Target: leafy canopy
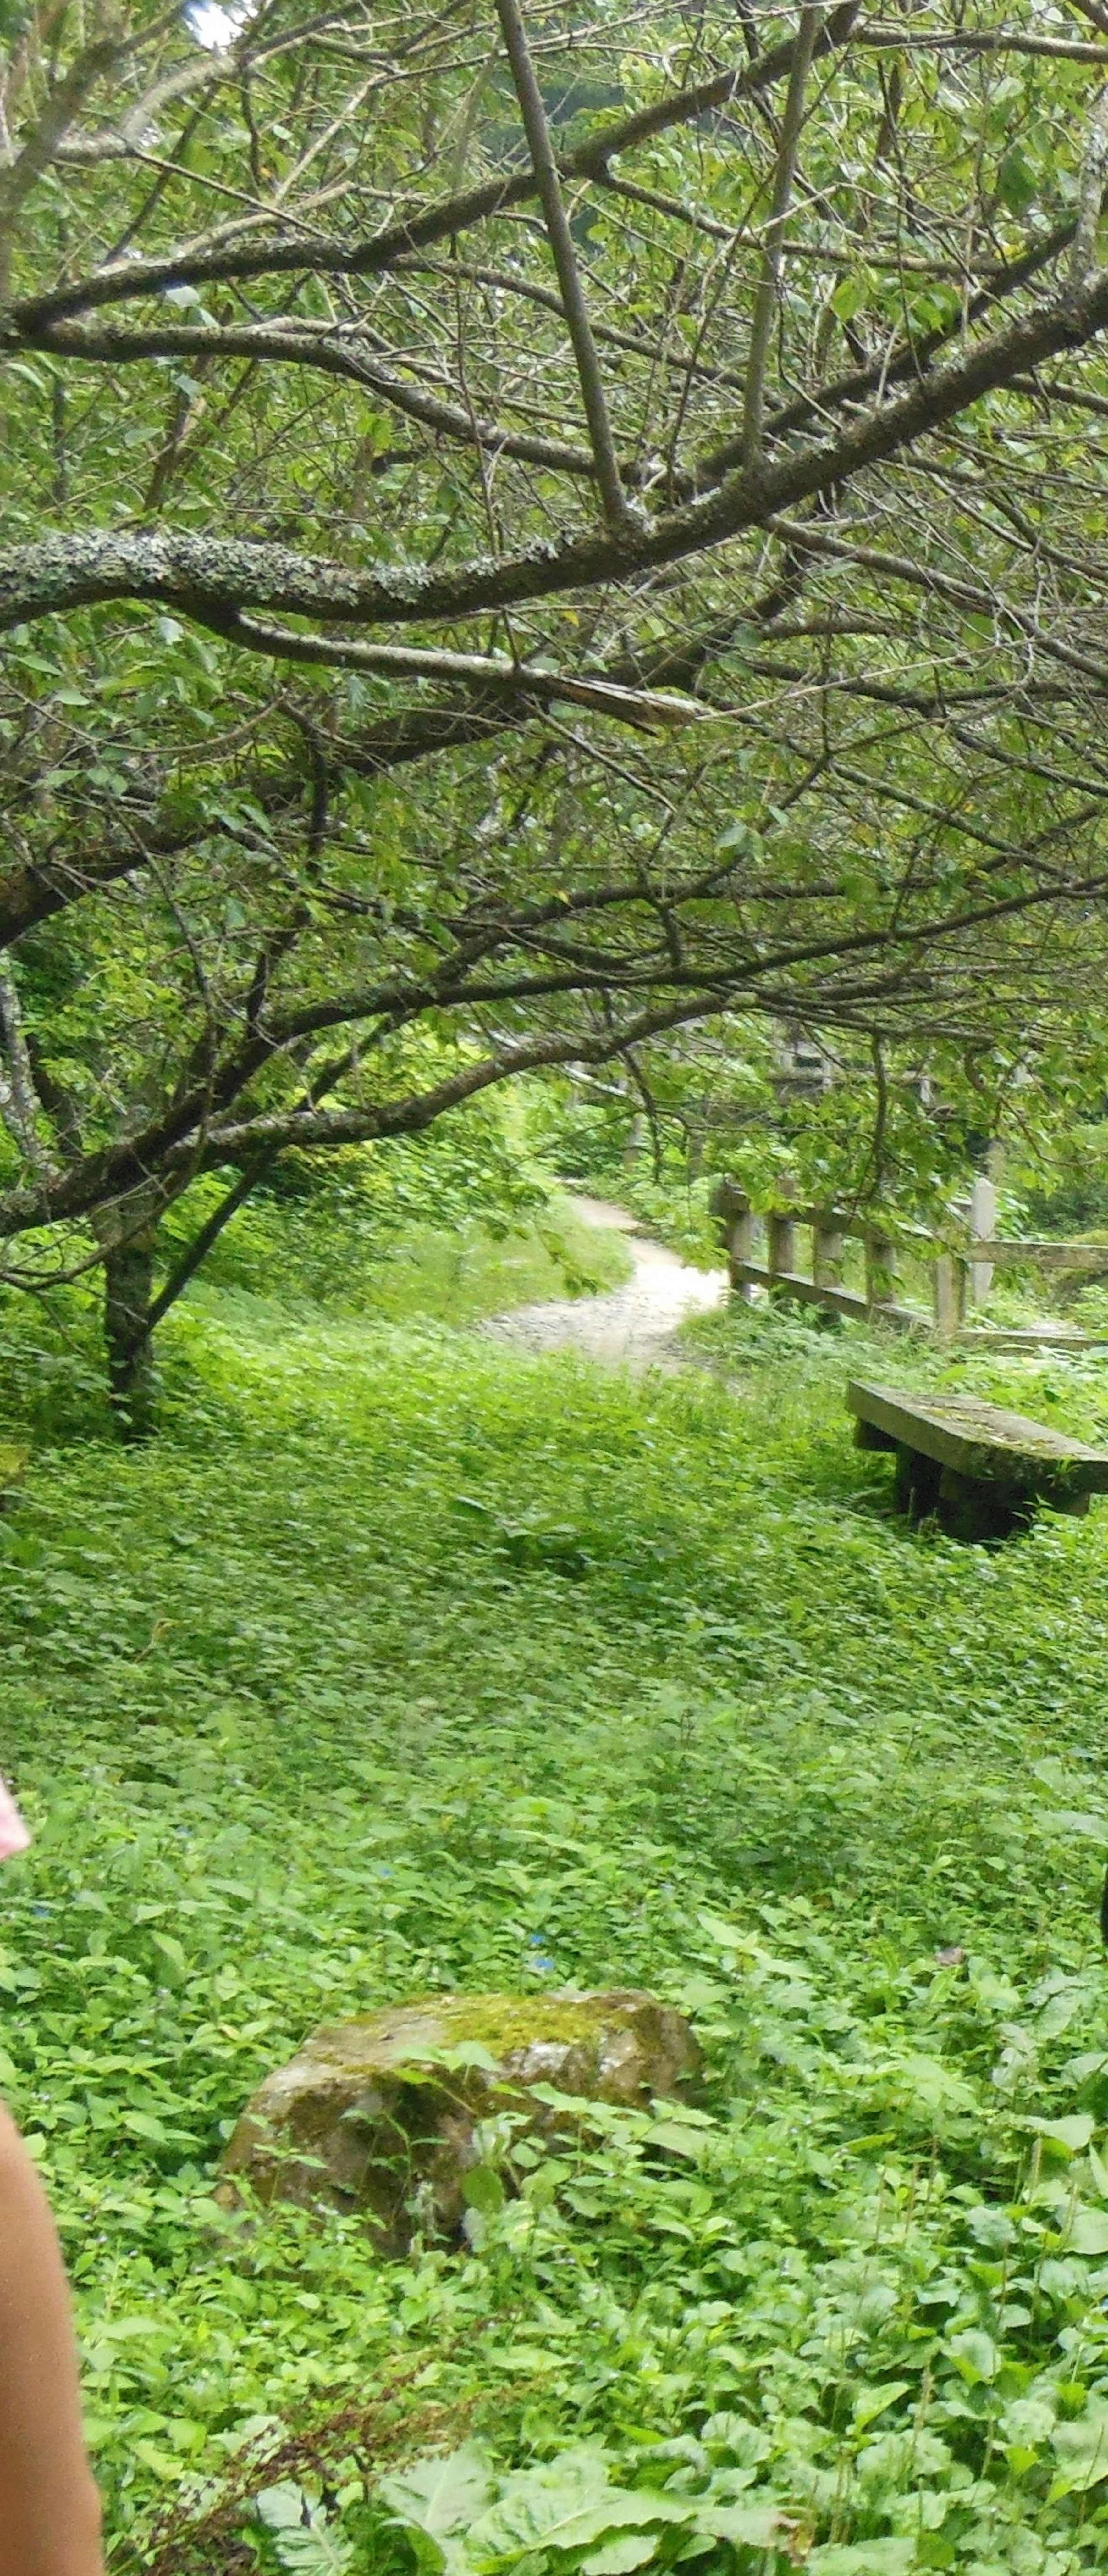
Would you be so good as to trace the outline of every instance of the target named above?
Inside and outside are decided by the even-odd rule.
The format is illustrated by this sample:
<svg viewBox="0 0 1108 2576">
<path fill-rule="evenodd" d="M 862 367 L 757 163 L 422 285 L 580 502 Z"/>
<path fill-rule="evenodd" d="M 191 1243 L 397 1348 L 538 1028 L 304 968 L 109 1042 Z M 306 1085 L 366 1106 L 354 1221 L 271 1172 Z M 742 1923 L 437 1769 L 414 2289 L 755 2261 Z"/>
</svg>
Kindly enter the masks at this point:
<svg viewBox="0 0 1108 2576">
<path fill-rule="evenodd" d="M 46 1230 L 53 1262 L 99 1258 L 105 1229 L 141 1231 L 204 1169 L 251 1173 L 259 1156 L 421 1130 L 455 1102 L 536 1066 L 604 1063 L 704 1019 L 790 1014 L 870 1045 L 1003 1045 L 1014 1064 L 1058 1039 L 1101 986 L 1104 407 L 1101 106 L 1108 42 L 1094 1 L 930 4 L 882 22 L 854 5 L 737 15 L 728 0 L 646 0 L 630 19 L 606 0 L 458 0 L 446 12 L 352 7 L 335 20 L 271 0 L 252 12 L 32 14 L 10 31 L 5 82 L 10 151 L 0 190 L 0 353 L 9 387 L 0 608 L 9 636 L 1 775 L 9 821 L 0 923 L 17 961 L 3 988 L 4 1235 Z"/>
</svg>

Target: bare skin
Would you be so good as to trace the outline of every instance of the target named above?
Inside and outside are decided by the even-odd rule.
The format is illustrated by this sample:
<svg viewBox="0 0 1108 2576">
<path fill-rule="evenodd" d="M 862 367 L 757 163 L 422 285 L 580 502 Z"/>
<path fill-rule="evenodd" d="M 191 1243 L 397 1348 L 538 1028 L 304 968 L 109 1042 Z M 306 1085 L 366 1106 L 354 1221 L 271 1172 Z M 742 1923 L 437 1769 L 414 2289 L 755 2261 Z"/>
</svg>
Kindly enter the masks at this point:
<svg viewBox="0 0 1108 2576">
<path fill-rule="evenodd" d="M 76 2353 L 66 2278 L 54 2223 L 42 2184 L 13 2120 L 0 2106 L 0 2576 L 103 2576 L 99 2504 L 82 2437 Z"/>
</svg>

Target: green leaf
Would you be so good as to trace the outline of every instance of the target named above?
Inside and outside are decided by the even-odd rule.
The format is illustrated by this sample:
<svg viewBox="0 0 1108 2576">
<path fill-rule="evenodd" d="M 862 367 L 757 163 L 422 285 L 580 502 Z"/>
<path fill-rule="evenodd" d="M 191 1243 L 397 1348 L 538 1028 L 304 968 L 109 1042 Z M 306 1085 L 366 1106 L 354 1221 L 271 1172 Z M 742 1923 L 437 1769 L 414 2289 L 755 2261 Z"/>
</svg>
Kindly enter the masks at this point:
<svg viewBox="0 0 1108 2576">
<path fill-rule="evenodd" d="M 744 2502 L 733 2505 L 714 2506 L 709 2503 L 699 2505 L 695 2517 L 695 2529 L 705 2537 L 729 2542 L 736 2548 L 770 2550 L 782 2532 L 785 2518 L 775 2503 Z"/>
<path fill-rule="evenodd" d="M 1079 2204 L 1065 2233 L 1065 2241 L 1075 2252 L 1088 2257 L 1100 2257 L 1108 2254 L 1108 2213 Z"/>
<path fill-rule="evenodd" d="M 154 2115 L 128 2109 L 122 2116 L 122 2124 L 130 2134 L 157 2145 L 164 2145 L 167 2141 L 167 2133 L 163 2122 Z"/>
<path fill-rule="evenodd" d="M 997 172 L 997 192 L 1001 202 L 1014 214 L 1024 215 L 1034 199 L 1038 186 L 1038 175 L 1033 163 L 1023 147 L 1017 144 L 1012 146 L 1003 156 Z"/>
<path fill-rule="evenodd" d="M 631 2576 L 631 2571 L 649 2563 L 656 2556 L 659 2534 L 653 2530 L 630 2531 L 580 2560 L 583 2576 Z"/>
<path fill-rule="evenodd" d="M 1096 2187 L 1102 2198 L 1108 2200 L 1108 2165 L 1096 2147 L 1090 2145 L 1088 2152 L 1089 2167 Z"/>
<path fill-rule="evenodd" d="M 1084 2492 L 1108 2478 L 1108 2406 L 1103 2399 L 1092 2399 L 1081 2416 L 1074 2421 L 1056 2423 L 1050 2435 L 1051 2443 L 1059 2463 L 1059 2471 L 1052 2490 L 1053 2495 Z"/>
<path fill-rule="evenodd" d="M 476 2164 L 468 2169 L 462 2179 L 463 2198 L 466 2206 L 479 2212 L 486 2217 L 496 2216 L 505 2206 L 505 2194 L 503 2182 L 495 2168 L 487 2164 Z"/>
<path fill-rule="evenodd" d="M 908 2392 L 911 2383 L 900 2380 L 861 2390 L 855 2398 L 853 2420 L 855 2430 L 859 2433 L 897 2402 L 899 2398 Z"/>
<path fill-rule="evenodd" d="M 494 2490 L 486 2453 L 471 2443 L 447 2455 L 433 2455 L 386 2476 L 380 2481 L 378 2493 L 398 2520 L 414 2525 L 436 2542 L 468 2528 L 485 2511 Z"/>
<path fill-rule="evenodd" d="M 605 2453 L 596 2445 L 579 2445 L 562 2452 L 549 2462 L 510 2477 L 494 2505 L 468 2534 L 467 2559 L 475 2568 L 497 2568 L 532 2550 L 578 2551 L 619 2530 L 690 2519 L 689 2501 L 621 2489 L 610 2483 Z"/>
<path fill-rule="evenodd" d="M 1067 2155 L 1075 2155 L 1088 2147 L 1095 2133 L 1097 2122 L 1090 2113 L 1078 2113 L 1054 2119 L 1030 2118 L 1022 2124 L 1046 2141 L 1063 2149 Z"/>
<path fill-rule="evenodd" d="M 682 2120 L 675 2118 L 655 2120 L 643 2134 L 644 2144 L 658 2146 L 669 2153 L 696 2161 L 703 2156 L 708 2142 L 703 2131 Z"/>
<path fill-rule="evenodd" d="M 997 2375 L 1001 2362 L 1001 2354 L 993 2338 L 982 2329 L 969 2328 L 948 2338 L 947 2347 L 961 2375 L 970 2386 L 991 2382 Z"/>
<path fill-rule="evenodd" d="M 433 2062 L 452 2072 L 463 2072 L 469 2069 L 493 2073 L 499 2072 L 499 2060 L 486 2044 L 476 2040 L 467 2040 L 433 2052 Z"/>
<path fill-rule="evenodd" d="M 905 2576 L 917 2561 L 915 2538 L 885 2538 L 859 2544 L 829 2544 L 816 2547 L 803 2563 L 810 2576 Z"/>
<path fill-rule="evenodd" d="M 318 2508 L 311 2504 L 300 2487 L 292 2482 L 283 2482 L 257 2495 L 255 2508 L 259 2518 L 271 2536 L 272 2546 L 280 2567 L 291 2576 L 350 2576 L 354 2563 L 352 2546 Z"/>
<path fill-rule="evenodd" d="M 739 1952 L 749 1946 L 750 1936 L 733 1923 L 713 1912 L 701 1909 L 696 1916 L 698 1924 L 721 1950 Z"/>
</svg>

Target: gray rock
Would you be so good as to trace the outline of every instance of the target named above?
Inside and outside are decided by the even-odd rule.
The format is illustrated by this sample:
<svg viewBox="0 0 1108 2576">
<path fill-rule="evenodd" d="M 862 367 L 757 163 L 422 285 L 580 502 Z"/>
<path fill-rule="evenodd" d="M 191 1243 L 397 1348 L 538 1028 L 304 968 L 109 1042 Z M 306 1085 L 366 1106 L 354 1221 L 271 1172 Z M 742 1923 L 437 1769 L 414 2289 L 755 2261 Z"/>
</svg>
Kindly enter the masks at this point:
<svg viewBox="0 0 1108 2576">
<path fill-rule="evenodd" d="M 536 2085 L 585 2101 L 647 2107 L 653 2098 L 686 2094 L 700 2072 L 701 2054 L 690 2025 L 678 2011 L 643 1992 L 614 1990 L 580 1995 L 438 1996 L 315 2031 L 292 2061 L 266 2078 L 240 2119 L 224 2154 L 218 2197 L 226 2208 L 243 2205 L 243 2184 L 262 2203 L 283 2198 L 307 2207 L 361 2211 L 385 2253 L 402 2254 L 416 2231 L 456 2238 L 469 2202 L 481 2198 L 473 2179 L 479 2166 L 495 2192 L 480 2126 L 508 2114 L 514 2135 L 566 2136 L 575 2125 L 571 2108 L 538 2098 Z"/>
</svg>

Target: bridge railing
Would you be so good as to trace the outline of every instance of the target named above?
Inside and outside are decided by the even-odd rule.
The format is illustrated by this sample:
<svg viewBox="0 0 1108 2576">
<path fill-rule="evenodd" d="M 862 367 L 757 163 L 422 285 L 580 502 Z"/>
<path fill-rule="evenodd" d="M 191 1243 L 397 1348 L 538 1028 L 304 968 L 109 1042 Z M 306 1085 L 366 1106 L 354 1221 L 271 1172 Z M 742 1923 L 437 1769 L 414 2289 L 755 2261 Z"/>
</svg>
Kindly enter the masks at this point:
<svg viewBox="0 0 1108 2576">
<path fill-rule="evenodd" d="M 912 1331 L 931 1330 L 942 1340 L 974 1339 L 1000 1348 L 1028 1345 L 1094 1346 L 1108 1337 L 1053 1325 L 1029 1330 L 973 1327 L 967 1321 L 969 1307 L 984 1300 L 996 1269 L 1034 1268 L 1055 1274 L 1108 1272 L 1108 1244 L 1008 1239 L 995 1236 L 996 1194 L 991 1181 L 979 1180 L 969 1201 L 955 1202 L 942 1235 L 925 1227 L 829 1207 L 784 1206 L 760 1215 L 736 1183 L 722 1180 L 713 1201 L 733 1294 L 748 1301 L 761 1288 L 775 1301 L 803 1304 Z M 930 1311 L 901 1297 L 901 1274 L 906 1258 L 930 1271 Z M 853 1241 L 863 1246 L 864 1288 L 846 1286 L 846 1246 Z"/>
</svg>

